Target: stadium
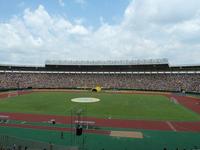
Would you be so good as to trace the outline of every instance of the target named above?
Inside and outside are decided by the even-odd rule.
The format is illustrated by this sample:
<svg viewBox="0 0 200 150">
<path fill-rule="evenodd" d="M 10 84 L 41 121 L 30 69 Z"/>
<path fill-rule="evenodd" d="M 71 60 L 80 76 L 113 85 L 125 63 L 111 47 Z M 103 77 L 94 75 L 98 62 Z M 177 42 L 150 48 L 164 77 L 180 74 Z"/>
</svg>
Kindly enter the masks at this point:
<svg viewBox="0 0 200 150">
<path fill-rule="evenodd" d="M 145 150 L 149 149 L 160 150 L 175 150 L 179 149 L 184 150 L 196 149 L 200 148 L 200 100 L 199 96 L 200 90 L 200 66 L 196 65 L 174 66 L 169 65 L 168 59 L 144 59 L 146 60 L 98 61 L 75 61 L 69 60 L 63 61 L 51 60 L 47 60 L 44 66 L 40 66 L 0 65 L 0 149 L 25 149 L 76 150 Z"/>
</svg>

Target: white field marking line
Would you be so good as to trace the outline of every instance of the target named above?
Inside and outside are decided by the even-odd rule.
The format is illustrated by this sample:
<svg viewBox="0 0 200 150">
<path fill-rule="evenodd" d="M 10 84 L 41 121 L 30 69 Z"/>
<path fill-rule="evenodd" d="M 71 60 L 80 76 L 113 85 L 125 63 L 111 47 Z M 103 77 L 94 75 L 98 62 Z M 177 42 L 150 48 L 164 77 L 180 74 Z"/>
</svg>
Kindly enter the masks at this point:
<svg viewBox="0 0 200 150">
<path fill-rule="evenodd" d="M 179 102 L 177 101 L 178 100 L 173 97 L 171 97 L 170 100 L 176 104 L 179 104 Z"/>
<path fill-rule="evenodd" d="M 167 121 L 166 120 L 167 125 L 175 132 L 177 131 L 174 126 L 173 126 L 171 122 Z"/>
</svg>

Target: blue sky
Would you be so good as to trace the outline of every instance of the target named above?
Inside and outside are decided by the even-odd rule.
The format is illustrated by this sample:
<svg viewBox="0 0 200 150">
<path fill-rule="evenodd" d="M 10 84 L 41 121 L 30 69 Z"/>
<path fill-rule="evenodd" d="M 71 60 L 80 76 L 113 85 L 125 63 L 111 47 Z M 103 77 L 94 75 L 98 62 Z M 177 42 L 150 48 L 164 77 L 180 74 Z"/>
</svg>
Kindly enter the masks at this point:
<svg viewBox="0 0 200 150">
<path fill-rule="evenodd" d="M 0 0 L 0 64 L 18 64 L 43 65 L 46 60 L 123 60 L 168 58 L 171 65 L 186 64 L 200 64 L 200 0 L 144 0 Z"/>
<path fill-rule="evenodd" d="M 37 8 L 39 5 L 43 5 L 47 11 L 51 14 L 64 16 L 70 20 L 79 20 L 83 21 L 83 24 L 94 27 L 95 28 L 99 27 L 101 25 L 101 21 L 105 21 L 109 23 L 110 24 L 115 24 L 120 22 L 123 16 L 123 13 L 126 8 L 130 2 L 130 0 L 86 0 L 60 0 L 62 1 L 56 0 L 1 0 L 0 3 L 0 21 L 6 21 L 10 19 L 12 17 L 16 15 L 21 15 L 24 10 L 24 9 L 29 8 L 33 10 Z"/>
</svg>

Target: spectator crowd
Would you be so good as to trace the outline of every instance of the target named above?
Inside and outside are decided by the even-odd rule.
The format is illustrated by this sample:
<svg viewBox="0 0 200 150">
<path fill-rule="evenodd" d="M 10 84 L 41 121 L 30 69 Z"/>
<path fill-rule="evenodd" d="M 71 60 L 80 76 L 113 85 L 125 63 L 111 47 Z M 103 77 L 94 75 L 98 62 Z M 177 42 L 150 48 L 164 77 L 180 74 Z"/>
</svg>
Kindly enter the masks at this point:
<svg viewBox="0 0 200 150">
<path fill-rule="evenodd" d="M 104 88 L 109 88 L 113 89 L 120 88 L 139 89 L 146 90 L 153 90 L 174 91 L 178 91 L 183 90 L 189 92 L 200 92 L 200 74 L 185 74 L 187 73 L 181 74 L 175 73 L 167 74 L 164 73 L 160 74 L 150 74 L 152 73 L 146 74 L 119 74 L 109 73 L 105 74 L 101 73 L 92 74 L 86 73 L 24 73 L 2 72 L 0 75 L 0 89 L 11 88 L 25 88 L 29 87 L 36 88 L 78 88 L 76 87 L 85 88 L 92 88 L 98 85 Z"/>
</svg>

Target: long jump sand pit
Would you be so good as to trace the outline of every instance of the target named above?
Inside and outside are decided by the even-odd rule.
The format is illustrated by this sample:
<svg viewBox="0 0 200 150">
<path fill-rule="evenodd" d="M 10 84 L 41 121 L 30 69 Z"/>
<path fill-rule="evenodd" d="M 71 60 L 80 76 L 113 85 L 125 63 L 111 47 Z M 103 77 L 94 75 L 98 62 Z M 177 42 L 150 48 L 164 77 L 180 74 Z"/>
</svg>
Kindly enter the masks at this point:
<svg viewBox="0 0 200 150">
<path fill-rule="evenodd" d="M 143 138 L 143 134 L 140 132 L 126 131 L 111 131 L 110 134 L 110 136 L 117 137 L 131 138 L 135 138 L 142 139 Z"/>
</svg>

